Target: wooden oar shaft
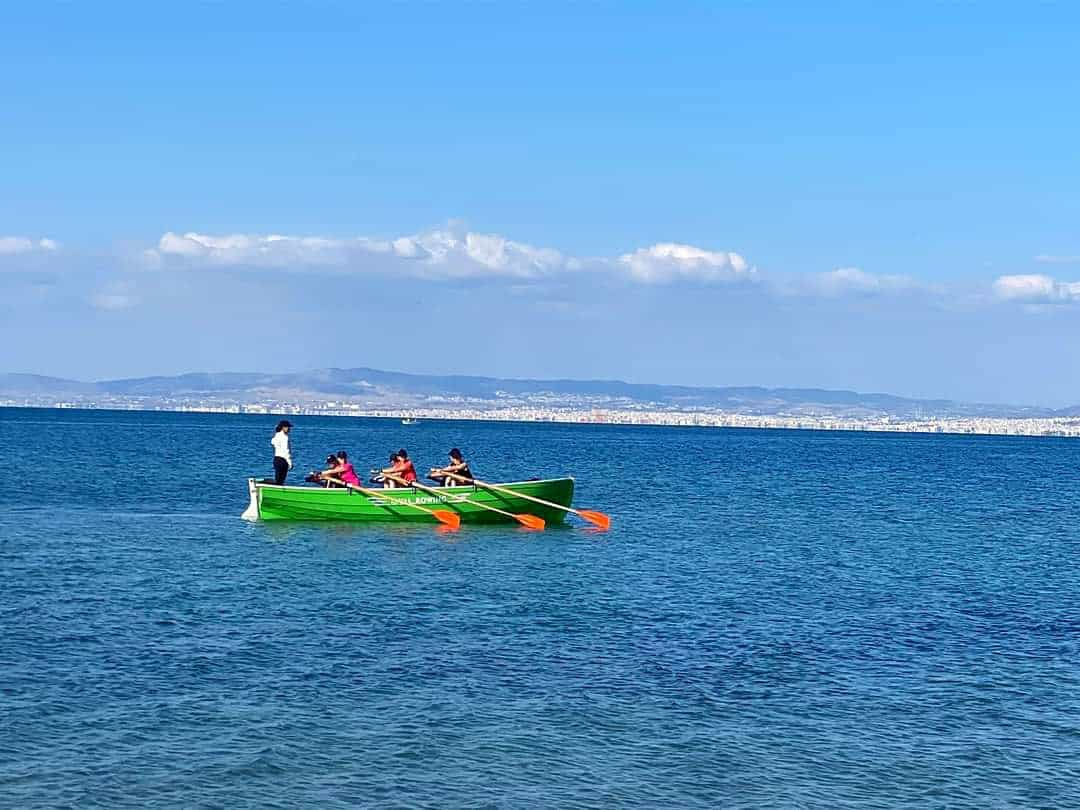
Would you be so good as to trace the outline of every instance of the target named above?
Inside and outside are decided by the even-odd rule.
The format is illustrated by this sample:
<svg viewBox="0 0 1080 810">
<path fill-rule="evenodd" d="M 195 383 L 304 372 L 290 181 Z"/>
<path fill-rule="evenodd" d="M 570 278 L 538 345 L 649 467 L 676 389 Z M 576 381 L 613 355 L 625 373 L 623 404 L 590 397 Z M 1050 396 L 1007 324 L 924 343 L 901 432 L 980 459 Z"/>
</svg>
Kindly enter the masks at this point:
<svg viewBox="0 0 1080 810">
<path fill-rule="evenodd" d="M 422 491 L 445 500 L 447 496 L 436 489 L 428 487 L 417 482 L 408 482 L 395 475 L 387 474 L 387 477 L 405 486 L 411 486 Z M 489 510 L 514 519 L 518 519 L 516 515 L 493 506 L 459 496 L 459 501 L 463 502 Z M 449 500 L 448 505 L 454 503 Z"/>
<path fill-rule="evenodd" d="M 516 497 L 528 500 L 550 507 L 558 509 L 574 514 L 578 514 L 578 510 L 573 508 L 513 490 L 502 486 L 464 477 L 453 473 L 446 473 L 446 475 L 457 480 L 472 484 Z"/>
<path fill-rule="evenodd" d="M 366 495 L 371 498 L 380 498 L 387 501 L 387 506 L 394 505 L 407 506 L 420 511 L 425 512 L 434 516 L 436 511 L 425 506 L 407 501 L 390 498 L 386 498 L 384 491 L 370 489 L 355 485 L 350 484 L 331 476 L 321 476 L 326 480 L 330 481 L 344 487 L 358 491 Z"/>
<path fill-rule="evenodd" d="M 462 476 L 452 473 L 444 473 L 449 477 L 491 490 L 538 503 L 548 507 L 561 510 L 573 514 L 605 531 L 610 528 L 611 520 L 607 514 L 593 510 L 580 510 L 530 495 L 505 487 Z"/>
</svg>

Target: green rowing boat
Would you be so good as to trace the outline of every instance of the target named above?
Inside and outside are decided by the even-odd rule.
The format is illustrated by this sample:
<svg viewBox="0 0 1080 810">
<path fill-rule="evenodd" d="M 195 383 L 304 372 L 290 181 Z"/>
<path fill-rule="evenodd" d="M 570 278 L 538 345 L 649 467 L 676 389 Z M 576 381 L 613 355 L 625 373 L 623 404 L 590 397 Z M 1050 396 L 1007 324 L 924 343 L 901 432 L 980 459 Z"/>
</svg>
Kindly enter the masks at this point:
<svg viewBox="0 0 1080 810">
<path fill-rule="evenodd" d="M 379 489 L 372 495 L 349 489 L 266 484 L 249 478 L 250 505 L 241 517 L 250 520 L 290 520 L 436 523 L 428 509 L 449 510 L 458 516 L 463 524 L 514 523 L 512 513 L 528 513 L 542 518 L 548 523 L 562 523 L 567 512 L 539 504 L 524 497 L 515 497 L 514 492 L 541 499 L 569 508 L 573 499 L 574 481 L 571 477 L 499 484 L 500 492 L 473 485 L 438 488 L 438 496 L 412 489 Z M 509 517 L 475 504 L 483 504 L 511 514 Z M 425 509 L 411 508 L 410 503 Z"/>
</svg>

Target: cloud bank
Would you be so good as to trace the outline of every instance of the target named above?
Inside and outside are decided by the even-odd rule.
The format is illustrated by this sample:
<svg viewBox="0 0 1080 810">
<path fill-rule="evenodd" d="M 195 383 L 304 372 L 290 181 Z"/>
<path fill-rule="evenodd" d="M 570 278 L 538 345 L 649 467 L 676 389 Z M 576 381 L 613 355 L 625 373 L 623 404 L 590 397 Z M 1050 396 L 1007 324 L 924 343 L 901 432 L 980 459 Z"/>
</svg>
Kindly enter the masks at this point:
<svg viewBox="0 0 1080 810">
<path fill-rule="evenodd" d="M 404 273 L 429 277 L 463 278 L 478 277 L 536 278 L 566 270 L 573 263 L 556 250 L 536 247 L 495 235 L 440 229 L 392 239 L 304 237 L 283 235 L 208 235 L 191 232 L 181 235 L 171 232 L 164 234 L 149 255 L 152 260 L 176 260 L 189 266 L 197 265 L 291 269 L 331 269 L 360 273 Z"/>
<path fill-rule="evenodd" d="M 444 228 L 390 239 L 238 234 L 224 235 L 166 232 L 147 254 L 149 263 L 191 267 L 244 267 L 293 270 L 318 269 L 357 273 L 402 273 L 430 278 L 504 278 L 518 281 L 585 272 L 610 273 L 635 283 L 664 284 L 686 281 L 709 284 L 754 279 L 758 272 L 739 254 L 674 243 L 660 243 L 612 258 L 569 256 L 554 248 L 538 247 L 498 235 Z"/>
<path fill-rule="evenodd" d="M 1080 282 L 1061 280 L 1043 273 L 1001 275 L 991 282 L 963 287 L 932 284 L 907 274 L 880 274 L 849 265 L 822 272 L 796 274 L 763 271 L 738 252 L 673 242 L 659 242 L 611 256 L 578 256 L 494 234 L 475 232 L 455 222 L 421 232 L 391 237 L 231 233 L 165 232 L 152 246 L 135 249 L 137 272 L 129 265 L 131 255 L 103 268 L 96 259 L 80 263 L 85 269 L 94 266 L 94 291 L 83 298 L 94 308 L 111 312 L 140 304 L 150 282 L 144 272 L 190 273 L 219 271 L 324 274 L 356 279 L 410 277 L 439 282 L 463 281 L 505 283 L 508 290 L 528 289 L 530 285 L 558 281 L 561 288 L 587 279 L 611 285 L 682 288 L 749 289 L 760 295 L 828 299 L 886 299 L 900 296 L 944 305 L 985 306 L 991 303 L 1023 305 L 1024 310 L 1035 313 L 1049 305 L 1080 304 Z M 59 252 L 59 243 L 47 237 L 0 236 L 0 258 L 18 257 L 4 263 L 7 269 L 46 269 L 60 275 L 80 265 L 78 250 Z M 1041 255 L 1034 260 L 1044 264 L 1067 264 L 1075 257 Z"/>
</svg>

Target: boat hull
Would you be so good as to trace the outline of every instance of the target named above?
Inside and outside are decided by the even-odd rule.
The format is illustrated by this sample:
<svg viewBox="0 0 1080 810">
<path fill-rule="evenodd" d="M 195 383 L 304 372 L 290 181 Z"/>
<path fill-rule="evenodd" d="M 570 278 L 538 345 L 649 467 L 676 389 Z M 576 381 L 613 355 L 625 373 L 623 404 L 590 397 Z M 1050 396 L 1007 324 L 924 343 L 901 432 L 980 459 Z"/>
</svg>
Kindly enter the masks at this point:
<svg viewBox="0 0 1080 810">
<path fill-rule="evenodd" d="M 534 502 L 513 493 L 529 495 L 567 507 L 572 503 L 574 484 L 573 478 L 563 478 L 499 484 L 510 492 L 498 492 L 476 486 L 461 486 L 438 488 L 438 495 L 411 489 L 379 489 L 377 498 L 348 489 L 263 484 L 249 478 L 250 505 L 242 517 L 251 520 L 335 521 L 384 523 L 436 523 L 434 516 L 407 505 L 411 503 L 431 509 L 445 509 L 458 515 L 463 524 L 515 523 L 513 519 L 476 505 L 480 503 L 511 513 L 527 513 L 543 518 L 548 524 L 564 522 L 566 512 Z"/>
</svg>

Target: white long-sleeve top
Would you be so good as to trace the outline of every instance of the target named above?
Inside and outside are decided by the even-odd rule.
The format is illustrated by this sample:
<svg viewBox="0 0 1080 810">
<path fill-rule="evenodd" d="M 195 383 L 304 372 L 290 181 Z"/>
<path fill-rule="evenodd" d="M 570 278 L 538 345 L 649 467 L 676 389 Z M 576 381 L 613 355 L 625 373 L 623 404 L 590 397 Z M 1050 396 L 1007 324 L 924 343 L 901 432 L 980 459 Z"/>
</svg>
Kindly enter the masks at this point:
<svg viewBox="0 0 1080 810">
<path fill-rule="evenodd" d="M 275 432 L 271 441 L 274 451 L 274 455 L 285 459 L 291 469 L 292 463 L 289 439 L 288 435 L 284 430 Z"/>
</svg>

